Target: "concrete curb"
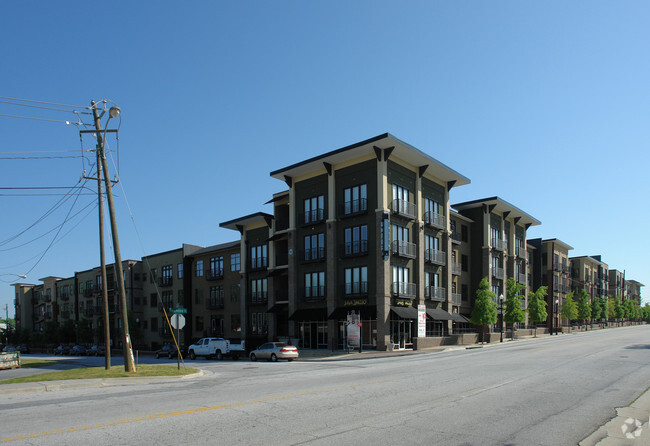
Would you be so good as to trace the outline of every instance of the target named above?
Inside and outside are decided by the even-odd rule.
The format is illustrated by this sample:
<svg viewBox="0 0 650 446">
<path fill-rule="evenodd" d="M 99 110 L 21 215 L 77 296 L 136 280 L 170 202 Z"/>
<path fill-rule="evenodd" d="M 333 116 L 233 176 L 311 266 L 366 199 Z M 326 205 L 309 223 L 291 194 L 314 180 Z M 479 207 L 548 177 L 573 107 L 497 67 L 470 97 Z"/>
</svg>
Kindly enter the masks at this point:
<svg viewBox="0 0 650 446">
<path fill-rule="evenodd" d="M 199 372 L 181 376 L 138 377 L 128 378 L 109 378 L 91 379 L 44 381 L 29 383 L 6 384 L 0 385 L 0 395 L 11 395 L 27 393 L 48 392 L 62 390 L 91 388 L 123 386 L 156 382 L 172 382 L 185 379 L 197 378 L 211 374 L 203 370 L 199 370 Z"/>
<path fill-rule="evenodd" d="M 628 406 L 619 408 L 616 408 L 616 416 L 602 426 L 589 436 L 579 443 L 580 446 L 613 446 L 650 444 L 650 387 L 644 393 Z"/>
</svg>

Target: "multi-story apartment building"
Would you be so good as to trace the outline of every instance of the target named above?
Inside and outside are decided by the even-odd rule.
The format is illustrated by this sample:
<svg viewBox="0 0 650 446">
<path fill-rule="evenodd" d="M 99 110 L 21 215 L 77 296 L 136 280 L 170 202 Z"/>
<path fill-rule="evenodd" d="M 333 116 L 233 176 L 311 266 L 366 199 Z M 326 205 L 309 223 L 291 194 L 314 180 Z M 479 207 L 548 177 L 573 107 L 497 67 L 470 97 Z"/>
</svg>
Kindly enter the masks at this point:
<svg viewBox="0 0 650 446">
<path fill-rule="evenodd" d="M 193 339 L 205 336 L 214 336 L 237 340 L 241 339 L 241 281 L 240 274 L 241 264 L 240 241 L 235 241 L 200 249 L 193 252 L 188 256 L 189 279 L 186 283 L 190 292 L 187 296 L 185 302 L 190 304 L 188 314 L 187 333 Z"/>
<path fill-rule="evenodd" d="M 534 256 L 536 266 L 533 270 L 533 280 L 531 289 L 536 289 L 540 286 L 547 286 L 547 292 L 546 300 L 547 304 L 547 328 L 550 330 L 561 325 L 560 322 L 559 309 L 562 305 L 567 294 L 571 292 L 571 263 L 569 259 L 569 251 L 574 250 L 571 246 L 557 238 L 544 240 L 538 238 L 529 240 L 528 243 L 535 247 Z"/>
<path fill-rule="evenodd" d="M 470 284 L 470 294 L 472 307 L 481 278 L 488 277 L 492 291 L 498 298 L 506 293 L 505 285 L 508 278 L 512 277 L 519 283 L 526 286 L 526 298 L 529 290 L 528 269 L 528 253 L 526 233 L 531 226 L 540 225 L 540 221 L 499 197 L 491 197 L 452 205 L 458 212 L 472 221 L 471 229 L 472 239 L 470 254 L 471 273 Z"/>
<path fill-rule="evenodd" d="M 103 284 L 100 266 L 74 274 L 78 287 L 77 292 L 76 309 L 79 321 L 84 319 L 88 321 L 93 332 L 94 342 L 102 342 L 105 310 L 103 297 L 104 287 L 107 291 L 109 320 L 110 340 L 112 346 L 117 347 L 122 346 L 121 331 L 122 324 L 121 315 L 121 300 L 117 287 L 114 264 L 106 265 L 107 283 Z M 144 340 L 138 328 L 139 322 L 142 317 L 142 310 L 144 302 L 142 286 L 142 262 L 133 260 L 123 260 L 122 265 L 124 275 L 125 295 L 128 310 L 134 317 L 136 324 L 132 330 L 133 345 L 136 347 L 142 345 Z"/>
<path fill-rule="evenodd" d="M 601 255 L 596 256 L 582 256 L 570 258 L 571 263 L 572 289 L 576 295 L 581 291 L 584 290 L 588 293 L 591 300 L 595 297 L 602 298 L 607 298 L 609 293 L 608 288 L 609 278 L 608 265 L 601 261 Z"/>
<path fill-rule="evenodd" d="M 619 296 L 626 300 L 627 297 L 627 293 L 625 276 L 625 272 L 614 269 L 609 269 L 609 297 L 614 297 Z"/>
<path fill-rule="evenodd" d="M 75 305 L 76 291 L 76 279 L 75 276 L 57 280 L 54 285 L 55 287 L 55 301 L 53 305 L 54 319 L 61 325 L 62 325 L 69 321 L 75 321 L 76 319 Z"/>
<path fill-rule="evenodd" d="M 645 286 L 645 285 L 635 280 L 626 280 L 625 282 L 627 290 L 626 296 L 627 299 L 634 300 L 640 305 L 641 303 L 641 287 Z"/>
<path fill-rule="evenodd" d="M 467 317 L 471 316 L 473 298 L 470 293 L 472 276 L 470 259 L 471 255 L 471 229 L 474 222 L 470 219 L 450 209 L 451 266 L 452 274 L 451 284 L 452 288 L 452 301 L 454 307 L 458 307 L 458 313 Z M 435 334 L 444 333 L 436 329 Z"/>
<path fill-rule="evenodd" d="M 187 308 L 188 304 L 185 295 L 187 280 L 191 285 L 191 274 L 188 278 L 184 271 L 189 267 L 187 257 L 202 247 L 184 244 L 180 248 L 150 255 L 142 258 L 142 310 L 138 317 L 137 325 L 144 344 L 153 348 L 159 348 L 162 343 L 172 343 L 173 339 L 169 320 L 171 308 Z M 190 327 L 187 323 L 185 329 L 180 334 L 180 343 L 185 344 L 191 337 Z"/>
<path fill-rule="evenodd" d="M 250 303 L 248 314 L 242 314 L 242 324 L 253 332 L 271 337 L 287 336 L 296 339 L 303 348 L 339 348 L 344 344 L 346 314 L 356 311 L 363 322 L 362 338 L 365 346 L 380 349 L 410 347 L 417 332 L 417 305 L 424 305 L 431 321 L 440 320 L 448 333 L 453 318 L 466 322 L 454 308 L 452 246 L 450 234 L 449 192 L 452 187 L 468 184 L 468 179 L 426 154 L 389 134 L 382 135 L 271 172 L 271 176 L 285 182 L 290 189 L 273 197 L 274 215 L 260 213 L 223 223 L 222 227 L 239 230 L 242 236 L 242 293 Z"/>
</svg>

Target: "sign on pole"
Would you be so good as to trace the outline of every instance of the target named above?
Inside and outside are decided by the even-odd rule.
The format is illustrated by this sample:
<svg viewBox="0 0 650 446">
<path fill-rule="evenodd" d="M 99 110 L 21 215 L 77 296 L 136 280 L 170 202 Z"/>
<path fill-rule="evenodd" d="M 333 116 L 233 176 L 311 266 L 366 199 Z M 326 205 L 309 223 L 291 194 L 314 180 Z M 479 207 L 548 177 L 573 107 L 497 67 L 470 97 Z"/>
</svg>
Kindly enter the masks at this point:
<svg viewBox="0 0 650 446">
<path fill-rule="evenodd" d="M 187 314 L 187 308 L 170 308 L 169 311 L 170 313 L 175 314 Z"/>
<path fill-rule="evenodd" d="M 180 329 L 182 329 L 185 325 L 185 317 L 181 314 L 173 314 L 170 319 L 170 322 L 173 328 Z"/>
<path fill-rule="evenodd" d="M 347 330 L 346 334 L 348 351 L 351 350 L 357 349 L 361 352 L 361 327 L 360 314 L 351 311 L 347 316 L 346 326 Z"/>
<path fill-rule="evenodd" d="M 418 305 L 418 337 L 426 337 L 426 306 L 424 305 Z"/>
</svg>

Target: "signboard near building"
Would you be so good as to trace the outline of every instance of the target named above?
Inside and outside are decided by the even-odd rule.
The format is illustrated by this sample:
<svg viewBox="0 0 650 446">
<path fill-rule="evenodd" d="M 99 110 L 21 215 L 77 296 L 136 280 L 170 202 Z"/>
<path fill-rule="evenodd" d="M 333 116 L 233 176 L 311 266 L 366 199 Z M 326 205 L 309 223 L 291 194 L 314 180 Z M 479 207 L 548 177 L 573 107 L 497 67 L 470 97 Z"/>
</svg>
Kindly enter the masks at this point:
<svg viewBox="0 0 650 446">
<path fill-rule="evenodd" d="M 346 334 L 347 350 L 357 350 L 361 351 L 361 327 L 360 314 L 353 311 L 347 314 L 346 329 Z"/>
<path fill-rule="evenodd" d="M 418 305 L 418 337 L 426 337 L 426 306 L 424 305 Z"/>
</svg>

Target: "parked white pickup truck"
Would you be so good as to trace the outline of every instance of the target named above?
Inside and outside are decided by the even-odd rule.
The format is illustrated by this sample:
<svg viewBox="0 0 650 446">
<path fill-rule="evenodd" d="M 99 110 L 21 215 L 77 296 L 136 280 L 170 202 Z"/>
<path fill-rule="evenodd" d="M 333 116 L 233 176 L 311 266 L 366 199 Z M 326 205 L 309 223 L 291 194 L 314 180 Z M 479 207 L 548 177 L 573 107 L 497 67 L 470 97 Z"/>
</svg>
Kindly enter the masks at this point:
<svg viewBox="0 0 650 446">
<path fill-rule="evenodd" d="M 230 341 L 222 338 L 203 338 L 188 347 L 188 357 L 192 360 L 199 356 L 202 356 L 207 358 L 214 357 L 218 360 L 229 357 L 235 360 L 239 358 L 240 355 L 245 355 L 245 345 L 243 340 L 240 344 L 231 344 Z"/>
</svg>

